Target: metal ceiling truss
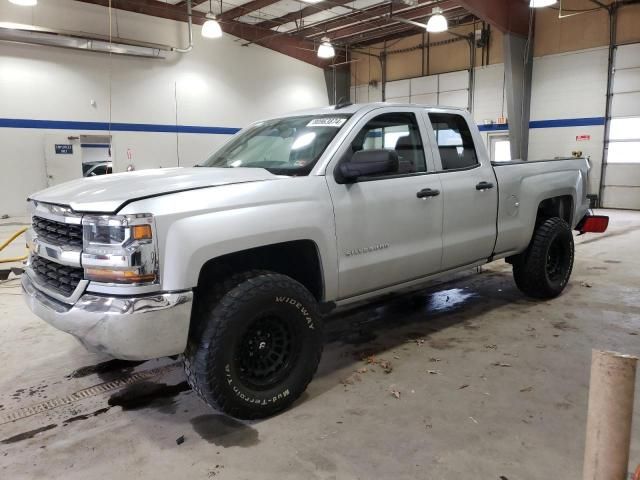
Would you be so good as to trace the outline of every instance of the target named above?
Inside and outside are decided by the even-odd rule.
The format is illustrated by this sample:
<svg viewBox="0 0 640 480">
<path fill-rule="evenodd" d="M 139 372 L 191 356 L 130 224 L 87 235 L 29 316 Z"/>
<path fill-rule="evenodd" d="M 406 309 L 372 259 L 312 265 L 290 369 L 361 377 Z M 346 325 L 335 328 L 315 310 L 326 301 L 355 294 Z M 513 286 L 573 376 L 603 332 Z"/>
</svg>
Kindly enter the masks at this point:
<svg viewBox="0 0 640 480">
<path fill-rule="evenodd" d="M 453 23 L 467 22 L 476 18 L 487 22 L 504 33 L 527 34 L 529 15 L 528 0 L 414 0 L 413 6 L 409 0 L 383 0 L 378 4 L 362 9 L 353 7 L 353 0 L 325 0 L 311 5 L 300 0 L 301 6 L 299 10 L 252 24 L 243 22 L 238 19 L 275 4 L 280 0 L 251 0 L 246 3 L 231 8 L 217 15 L 223 31 L 244 41 L 244 45 L 257 44 L 320 67 L 325 67 L 345 60 L 344 50 L 353 45 L 363 45 L 380 42 L 418 33 L 424 30 L 414 22 L 424 23 L 435 5 L 442 8 L 445 15 Z M 76 0 L 81 2 L 119 9 L 179 21 L 186 22 L 188 18 L 185 0 L 172 4 L 159 0 Z M 329 37 L 336 47 L 339 56 L 329 61 L 318 58 L 315 51 L 322 37 Z M 310 16 L 335 7 L 347 8 L 349 12 L 305 25 L 305 19 Z M 205 20 L 205 12 L 195 10 L 192 14 L 193 24 L 202 24 Z M 293 22 L 298 26 L 287 31 L 277 31 L 282 27 Z M 204 4 L 209 0 L 192 0 L 192 7 Z"/>
</svg>

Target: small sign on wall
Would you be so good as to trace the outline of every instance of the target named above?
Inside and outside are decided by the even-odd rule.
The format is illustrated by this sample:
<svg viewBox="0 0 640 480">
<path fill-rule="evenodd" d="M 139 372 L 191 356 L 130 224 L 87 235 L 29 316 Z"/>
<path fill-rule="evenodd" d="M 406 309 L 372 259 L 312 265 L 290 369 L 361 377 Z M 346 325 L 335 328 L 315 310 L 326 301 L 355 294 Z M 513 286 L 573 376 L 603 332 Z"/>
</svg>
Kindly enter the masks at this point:
<svg viewBox="0 0 640 480">
<path fill-rule="evenodd" d="M 55 144 L 55 153 L 58 154 L 73 154 L 73 145 L 71 144 Z"/>
<path fill-rule="evenodd" d="M 576 136 L 576 141 L 589 141 L 591 140 L 591 136 L 587 134 L 582 134 L 584 135 L 580 135 Z"/>
</svg>

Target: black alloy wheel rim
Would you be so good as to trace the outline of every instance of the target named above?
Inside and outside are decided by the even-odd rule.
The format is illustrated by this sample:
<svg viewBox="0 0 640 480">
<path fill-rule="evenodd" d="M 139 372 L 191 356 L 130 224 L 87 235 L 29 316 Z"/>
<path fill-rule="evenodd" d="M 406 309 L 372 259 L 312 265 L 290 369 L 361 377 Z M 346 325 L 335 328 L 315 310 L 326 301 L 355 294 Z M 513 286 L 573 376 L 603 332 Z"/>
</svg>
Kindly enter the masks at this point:
<svg viewBox="0 0 640 480">
<path fill-rule="evenodd" d="M 246 386 L 254 390 L 267 390 L 276 386 L 287 377 L 295 365 L 300 349 L 297 329 L 291 320 L 274 314 L 268 314 L 256 318 L 247 327 L 237 347 L 235 358 L 235 367 L 241 382 Z"/>
<path fill-rule="evenodd" d="M 569 261 L 568 253 L 566 244 L 558 236 L 552 240 L 547 252 L 546 267 L 547 278 L 552 282 L 562 281 L 566 275 Z"/>
</svg>

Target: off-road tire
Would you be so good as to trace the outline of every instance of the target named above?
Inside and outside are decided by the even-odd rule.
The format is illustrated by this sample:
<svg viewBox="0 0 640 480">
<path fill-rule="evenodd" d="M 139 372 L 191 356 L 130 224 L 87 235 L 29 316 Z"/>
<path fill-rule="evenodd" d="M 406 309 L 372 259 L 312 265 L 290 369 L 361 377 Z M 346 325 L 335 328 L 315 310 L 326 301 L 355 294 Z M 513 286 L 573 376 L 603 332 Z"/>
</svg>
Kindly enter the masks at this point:
<svg viewBox="0 0 640 480">
<path fill-rule="evenodd" d="M 256 270 L 233 275 L 197 294 L 188 344 L 183 357 L 185 370 L 189 384 L 199 397 L 210 406 L 231 416 L 242 419 L 254 419 L 270 416 L 288 407 L 303 393 L 316 371 L 323 348 L 322 323 L 316 300 L 304 286 L 287 276 L 267 271 Z M 253 369 L 258 349 L 280 348 L 280 355 L 290 359 L 280 361 L 282 379 L 275 378 L 276 384 L 253 384 L 262 380 L 258 375 L 264 372 L 263 363 Z M 264 322 L 281 336 L 268 334 L 264 338 Z M 292 345 L 289 349 L 278 347 L 282 344 Z M 251 362 L 252 368 L 246 368 L 247 362 Z M 290 356 L 286 357 L 284 351 L 290 351 Z M 278 341 L 270 341 L 277 336 Z"/>
<path fill-rule="evenodd" d="M 516 285 L 525 294 L 531 297 L 545 299 L 557 297 L 566 287 L 572 271 L 574 259 L 574 244 L 571 229 L 564 219 L 553 217 L 543 221 L 537 226 L 527 250 L 513 259 L 513 273 Z"/>
</svg>

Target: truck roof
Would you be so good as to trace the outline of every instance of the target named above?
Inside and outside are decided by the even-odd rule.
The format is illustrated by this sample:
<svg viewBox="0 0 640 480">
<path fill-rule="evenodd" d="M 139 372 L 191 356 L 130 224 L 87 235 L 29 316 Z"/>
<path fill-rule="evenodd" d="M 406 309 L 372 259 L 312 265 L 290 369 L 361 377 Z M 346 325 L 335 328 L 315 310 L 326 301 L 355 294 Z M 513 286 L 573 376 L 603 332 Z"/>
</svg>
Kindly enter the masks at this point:
<svg viewBox="0 0 640 480">
<path fill-rule="evenodd" d="M 453 110 L 463 112 L 467 110 L 462 108 L 438 105 L 416 104 L 388 102 L 372 102 L 370 103 L 364 103 L 346 104 L 338 108 L 334 105 L 324 107 L 300 110 L 283 115 L 278 115 L 276 118 L 294 115 L 326 115 L 340 113 L 350 114 L 361 113 L 365 113 L 374 109 L 384 107 L 420 107 L 437 110 Z"/>
</svg>

